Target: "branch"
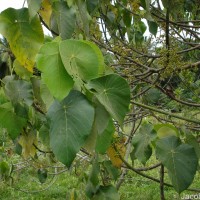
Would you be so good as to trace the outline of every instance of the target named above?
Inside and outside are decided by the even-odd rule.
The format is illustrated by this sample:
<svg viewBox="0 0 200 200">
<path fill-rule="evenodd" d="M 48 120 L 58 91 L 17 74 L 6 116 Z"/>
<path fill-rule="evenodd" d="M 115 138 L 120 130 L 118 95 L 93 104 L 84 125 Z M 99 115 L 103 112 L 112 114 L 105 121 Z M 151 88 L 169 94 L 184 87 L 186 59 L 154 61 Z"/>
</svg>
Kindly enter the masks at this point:
<svg viewBox="0 0 200 200">
<path fill-rule="evenodd" d="M 188 122 L 197 123 L 195 124 L 200 124 L 200 121 L 199 120 L 191 119 L 184 117 L 171 113 L 167 112 L 163 110 L 158 109 L 151 106 L 145 105 L 141 103 L 133 101 L 131 101 L 131 103 L 137 105 L 137 106 L 141 106 L 142 107 L 156 112 L 172 117 L 179 119 L 184 120 Z"/>
<path fill-rule="evenodd" d="M 160 172 L 160 194 L 161 200 L 165 200 L 164 193 L 164 167 L 165 166 L 161 165 Z"/>
</svg>

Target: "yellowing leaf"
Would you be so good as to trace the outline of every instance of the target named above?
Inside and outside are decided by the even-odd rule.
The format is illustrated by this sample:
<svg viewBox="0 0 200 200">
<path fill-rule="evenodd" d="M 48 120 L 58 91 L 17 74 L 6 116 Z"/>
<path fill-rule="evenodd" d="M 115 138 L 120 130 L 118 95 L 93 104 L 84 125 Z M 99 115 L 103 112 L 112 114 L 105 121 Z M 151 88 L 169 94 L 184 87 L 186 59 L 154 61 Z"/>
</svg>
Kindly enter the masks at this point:
<svg viewBox="0 0 200 200">
<path fill-rule="evenodd" d="M 49 0 L 43 0 L 41 6 L 41 8 L 39 12 L 40 16 L 42 17 L 44 22 L 46 23 L 49 28 L 50 26 L 50 20 L 52 12 L 52 7 Z"/>
<path fill-rule="evenodd" d="M 35 57 L 42 44 L 43 44 L 44 36 L 41 24 L 39 19 L 37 15 L 30 21 L 29 17 L 29 13 L 27 8 L 18 9 L 10 8 L 9 8 L 5 10 L 0 14 L 0 33 L 6 38 L 9 43 L 12 52 L 21 65 L 28 69 L 31 72 L 33 72 L 33 67 L 35 63 Z"/>
<path fill-rule="evenodd" d="M 34 143 L 36 146 L 37 142 L 37 139 L 35 134 L 33 133 L 28 133 L 30 134 L 26 135 L 25 134 L 21 136 L 18 143 L 22 146 L 22 155 L 23 155 L 25 159 L 29 157 L 29 156 L 34 157 L 36 152 L 36 147 L 35 149 Z"/>
<path fill-rule="evenodd" d="M 116 140 L 108 149 L 107 152 L 107 154 L 111 161 L 113 165 L 114 166 L 118 168 L 122 168 L 121 167 L 123 163 L 123 162 L 119 156 L 124 157 L 126 149 L 125 144 L 124 146 L 125 140 L 124 136 L 123 138 L 117 139 Z"/>
</svg>

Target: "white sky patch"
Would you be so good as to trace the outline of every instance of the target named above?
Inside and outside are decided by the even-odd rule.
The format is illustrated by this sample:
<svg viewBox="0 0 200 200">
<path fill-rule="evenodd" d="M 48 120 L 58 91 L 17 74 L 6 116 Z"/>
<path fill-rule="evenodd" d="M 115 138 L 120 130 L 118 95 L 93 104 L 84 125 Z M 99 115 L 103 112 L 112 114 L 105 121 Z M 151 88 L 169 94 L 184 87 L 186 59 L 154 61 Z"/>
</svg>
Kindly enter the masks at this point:
<svg viewBox="0 0 200 200">
<path fill-rule="evenodd" d="M 1 12 L 6 9 L 10 7 L 17 9 L 22 8 L 24 3 L 24 0 L 0 0 L 0 12 Z"/>
</svg>

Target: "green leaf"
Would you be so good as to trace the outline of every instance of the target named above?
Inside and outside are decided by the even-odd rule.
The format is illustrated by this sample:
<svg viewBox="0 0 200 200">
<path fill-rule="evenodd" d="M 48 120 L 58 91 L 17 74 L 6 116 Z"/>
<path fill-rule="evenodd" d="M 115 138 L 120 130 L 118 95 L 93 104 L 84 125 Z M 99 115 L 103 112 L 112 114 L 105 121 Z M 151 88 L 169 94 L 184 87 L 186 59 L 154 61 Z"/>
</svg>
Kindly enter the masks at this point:
<svg viewBox="0 0 200 200">
<path fill-rule="evenodd" d="M 72 88 L 74 83 L 72 78 L 71 77 L 67 72 L 64 67 L 59 53 L 59 43 L 57 42 L 51 42 L 43 45 L 40 50 L 37 56 L 37 65 L 38 69 L 42 71 L 42 78 L 44 82 L 47 86 L 49 90 L 52 94 L 55 97 L 60 100 L 67 96 L 70 91 Z"/>
<path fill-rule="evenodd" d="M 98 58 L 97 63 L 98 61 L 98 70 L 99 68 L 98 73 L 99 76 L 103 76 L 105 72 L 105 67 L 103 54 L 102 53 L 98 46 L 96 45 L 92 42 L 84 40 L 81 41 L 87 44 L 93 49 L 96 54 L 96 55 Z"/>
<path fill-rule="evenodd" d="M 111 185 L 107 185 L 109 186 L 100 186 L 99 190 L 98 191 L 94 196 L 93 199 L 98 200 L 120 200 L 120 195 L 118 193 L 116 188 Z"/>
<path fill-rule="evenodd" d="M 109 160 L 107 160 L 103 162 L 103 164 L 107 171 L 110 175 L 115 181 L 117 180 L 121 173 L 121 170 L 117 169 L 119 168 L 114 167 L 111 161 Z"/>
<path fill-rule="evenodd" d="M 41 5 L 42 0 L 27 0 L 28 8 L 30 17 L 30 21 L 34 16 L 35 18 L 35 16 L 39 10 Z"/>
<path fill-rule="evenodd" d="M 1 105 L 0 110 L 0 127 L 5 128 L 6 128 L 11 138 L 14 139 L 19 135 L 23 128 L 26 124 L 27 120 L 18 116 L 9 109 L 3 108 L 2 106 L 4 105 Z"/>
<path fill-rule="evenodd" d="M 93 13 L 97 7 L 99 3 L 99 0 L 86 0 L 87 9 L 89 13 Z"/>
<path fill-rule="evenodd" d="M 18 10 L 11 8 L 9 8 L 5 10 L 0 14 L 0 32 L 8 41 L 13 54 L 14 54 L 16 58 L 20 63 L 22 65 L 30 71 L 32 72 L 35 61 L 35 57 L 43 42 L 44 38 L 42 27 L 39 19 L 36 15 L 30 22 L 29 17 L 29 13 L 27 8 L 18 9 Z"/>
<path fill-rule="evenodd" d="M 37 171 L 39 181 L 41 182 L 39 183 L 45 183 L 47 178 L 47 169 L 38 169 L 38 173 Z"/>
<path fill-rule="evenodd" d="M 13 64 L 14 70 L 19 77 L 26 80 L 30 80 L 30 78 L 32 75 L 32 73 L 25 68 L 20 64 L 18 60 L 15 59 L 14 63 Z"/>
<path fill-rule="evenodd" d="M 186 140 L 187 144 L 192 145 L 195 150 L 196 154 L 200 160 L 200 145 L 198 141 L 198 137 L 197 139 L 192 133 L 186 133 Z"/>
<path fill-rule="evenodd" d="M 4 89 L 5 91 L 5 93 L 9 98 L 13 104 L 18 104 L 16 103 L 22 102 L 28 105 L 29 106 L 31 106 L 33 102 L 33 92 L 31 83 L 28 82 L 23 80 L 12 80 L 8 82 L 7 82 Z"/>
<path fill-rule="evenodd" d="M 133 137 L 132 142 L 132 143 L 134 147 L 133 154 L 132 156 L 136 157 L 141 163 L 145 164 L 151 156 L 152 154 L 152 149 L 150 145 L 152 141 L 156 138 L 156 134 L 155 130 L 154 130 L 152 125 L 148 123 L 144 123 L 139 130 L 139 132 Z"/>
<path fill-rule="evenodd" d="M 147 27 L 146 26 L 144 22 L 142 21 L 140 21 L 138 22 L 139 30 L 143 35 L 145 32 Z"/>
<path fill-rule="evenodd" d="M 95 194 L 97 192 L 99 185 L 99 177 L 100 167 L 97 159 L 96 159 L 92 161 L 94 162 L 93 163 L 92 168 L 89 175 L 87 182 L 86 189 L 86 195 L 90 198 L 92 198 L 93 194 Z"/>
<path fill-rule="evenodd" d="M 104 154 L 107 150 L 111 144 L 113 137 L 112 137 L 115 131 L 115 129 L 112 119 L 110 119 L 107 127 L 103 132 L 98 134 L 97 138 L 96 147 L 96 151 L 99 153 Z"/>
<path fill-rule="evenodd" d="M 95 51 L 90 45 L 85 42 L 76 40 L 66 40 L 60 43 L 60 53 L 64 66 L 68 73 L 76 79 L 76 78 L 80 78 L 85 81 L 91 80 L 92 79 L 98 77 L 100 63 L 98 62 L 99 58 L 99 57 Z"/>
<path fill-rule="evenodd" d="M 156 37 L 157 32 L 158 28 L 158 24 L 156 22 L 152 21 L 148 21 L 149 28 L 149 32 L 155 36 Z"/>
<path fill-rule="evenodd" d="M 52 6 L 53 10 L 54 18 L 55 16 L 58 27 L 58 30 L 60 35 L 62 39 L 66 39 L 71 38 L 74 31 L 76 19 L 76 11 L 74 7 L 68 7 L 67 2 L 54 2 Z"/>
<path fill-rule="evenodd" d="M 156 154 L 158 158 L 162 163 L 168 170 L 168 174 L 175 189 L 178 193 L 180 193 L 189 187 L 193 180 L 197 169 L 198 161 L 195 151 L 193 147 L 187 144 L 181 144 L 181 143 L 180 139 L 174 136 L 170 136 L 161 139 L 156 142 Z"/>
<path fill-rule="evenodd" d="M 83 94 L 77 91 L 71 91 L 67 97 L 62 101 L 60 103 L 56 101 L 50 108 L 48 112 L 48 115 L 51 121 L 50 126 L 50 145 L 54 153 L 58 159 L 67 166 L 69 167 L 75 158 L 76 154 L 84 143 L 90 133 L 94 119 L 94 109 Z"/>
<path fill-rule="evenodd" d="M 177 129 L 177 128 L 170 124 L 156 124 L 155 123 L 154 128 L 156 131 L 159 138 L 161 138 L 169 136 L 178 136 L 179 132 Z"/>
<path fill-rule="evenodd" d="M 124 10 L 123 14 L 123 18 L 124 24 L 128 27 L 132 26 L 131 25 L 132 20 L 132 16 L 130 12 L 128 10 Z"/>
<path fill-rule="evenodd" d="M 8 175 L 9 170 L 9 166 L 7 162 L 3 161 L 1 161 L 0 164 L 0 175 L 5 175 L 7 173 Z"/>
<path fill-rule="evenodd" d="M 129 109 L 130 97 L 130 91 L 129 86 L 125 79 L 115 74 L 110 74 L 90 81 L 87 86 L 95 95 L 102 105 L 104 105 L 106 109 L 111 115 L 113 118 L 119 122 L 121 126 L 122 126 L 124 118 Z"/>
<path fill-rule="evenodd" d="M 40 91 L 41 97 L 46 106 L 47 111 L 48 110 L 50 106 L 51 106 L 54 101 L 54 99 L 45 83 L 42 81 L 41 82 L 40 87 Z"/>
</svg>

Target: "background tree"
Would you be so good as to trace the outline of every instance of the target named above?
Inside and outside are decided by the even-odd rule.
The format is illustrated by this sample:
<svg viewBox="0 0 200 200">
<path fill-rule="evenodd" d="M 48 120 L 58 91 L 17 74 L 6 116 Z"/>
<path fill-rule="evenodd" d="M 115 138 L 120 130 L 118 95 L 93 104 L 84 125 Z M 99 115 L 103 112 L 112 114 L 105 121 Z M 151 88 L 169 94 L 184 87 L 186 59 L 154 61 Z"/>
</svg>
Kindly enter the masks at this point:
<svg viewBox="0 0 200 200">
<path fill-rule="evenodd" d="M 0 32 L 6 39 L 2 39 L 1 46 L 1 97 L 0 114 L 1 136 L 10 137 L 15 147 L 15 151 L 21 155 L 32 164 L 36 162 L 40 182 L 45 183 L 48 173 L 52 173 L 47 166 L 55 166 L 54 162 L 61 162 L 55 173 L 58 174 L 76 166 L 80 158 L 87 156 L 87 166 L 92 165 L 91 170 L 86 179 L 85 189 L 87 197 L 95 199 L 120 199 L 117 191 L 122 183 L 121 178 L 126 175 L 127 170 L 131 170 L 153 181 L 160 183 L 161 199 L 164 199 L 164 186 L 173 187 L 179 193 L 187 189 L 192 182 L 197 171 L 200 153 L 199 144 L 199 80 L 200 53 L 199 36 L 200 9 L 198 1 L 176 0 L 137 0 L 133 1 L 81 0 L 27 0 L 28 7 L 17 10 L 10 7 L 0 14 Z M 4 155 L 0 161 L 2 179 L 15 181 L 13 170 L 17 170 L 13 164 L 9 166 Z M 153 166 L 136 169 L 133 163 L 136 158 L 144 166 L 154 152 L 159 162 Z M 160 167 L 160 180 L 149 176 L 142 172 Z M 50 36 L 44 36 L 42 26 L 47 28 L 51 32 Z M 166 169 L 172 185 L 163 180 Z M 8 145 L 6 150 L 14 148 Z M 148 29 L 149 35 L 144 34 Z M 49 159 L 45 159 L 47 154 Z M 189 189 L 195 191 L 199 189 Z"/>
</svg>

